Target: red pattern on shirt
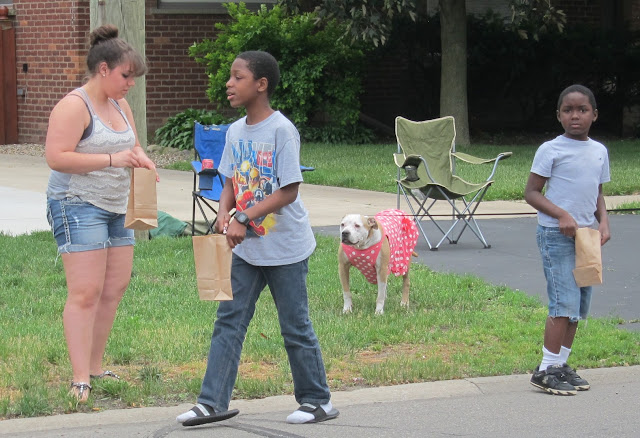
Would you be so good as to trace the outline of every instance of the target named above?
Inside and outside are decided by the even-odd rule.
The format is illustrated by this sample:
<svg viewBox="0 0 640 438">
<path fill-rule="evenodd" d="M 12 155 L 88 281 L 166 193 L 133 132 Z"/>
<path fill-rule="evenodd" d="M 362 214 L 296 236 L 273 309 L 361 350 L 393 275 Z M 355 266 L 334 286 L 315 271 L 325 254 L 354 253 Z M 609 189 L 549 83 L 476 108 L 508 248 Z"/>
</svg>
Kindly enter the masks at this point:
<svg viewBox="0 0 640 438">
<path fill-rule="evenodd" d="M 376 220 L 383 226 L 385 235 L 389 242 L 390 246 L 389 272 L 397 276 L 405 275 L 408 270 L 412 255 L 418 240 L 418 230 L 413 219 L 400 210 L 391 209 L 382 211 L 375 215 Z M 360 270 L 369 283 L 377 284 L 377 277 L 375 267 L 375 263 L 382 245 L 382 240 L 371 247 L 364 250 L 360 250 L 345 244 L 341 245 L 351 264 Z"/>
</svg>

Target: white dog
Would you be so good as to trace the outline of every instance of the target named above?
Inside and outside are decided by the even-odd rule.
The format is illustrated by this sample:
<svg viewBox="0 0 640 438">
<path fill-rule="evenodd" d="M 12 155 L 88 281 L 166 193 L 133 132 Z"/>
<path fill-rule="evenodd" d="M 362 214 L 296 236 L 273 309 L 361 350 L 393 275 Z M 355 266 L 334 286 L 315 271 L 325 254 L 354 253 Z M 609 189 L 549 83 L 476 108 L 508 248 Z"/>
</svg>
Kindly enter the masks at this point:
<svg viewBox="0 0 640 438">
<path fill-rule="evenodd" d="M 341 243 L 338 254 L 339 262 L 339 274 L 343 290 L 344 305 L 342 313 L 350 313 L 352 309 L 352 297 L 350 289 L 349 275 L 350 267 L 355 266 L 363 273 L 369 282 L 378 286 L 375 314 L 383 314 L 386 297 L 387 279 L 390 272 L 403 276 L 403 287 L 401 305 L 405 307 L 409 306 L 409 271 L 411 256 L 417 255 L 414 251 L 418 237 L 418 230 L 413 220 L 400 210 L 385 210 L 372 217 L 355 214 L 346 215 L 342 220 L 340 228 Z"/>
</svg>

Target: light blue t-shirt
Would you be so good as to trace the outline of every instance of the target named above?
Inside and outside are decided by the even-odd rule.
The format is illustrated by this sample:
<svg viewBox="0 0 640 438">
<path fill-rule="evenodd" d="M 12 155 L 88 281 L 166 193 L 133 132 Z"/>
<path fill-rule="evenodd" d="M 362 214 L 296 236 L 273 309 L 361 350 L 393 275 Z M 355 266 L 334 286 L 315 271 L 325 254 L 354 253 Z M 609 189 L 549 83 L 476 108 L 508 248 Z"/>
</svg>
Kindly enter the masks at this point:
<svg viewBox="0 0 640 438">
<path fill-rule="evenodd" d="M 300 139 L 297 129 L 284 115 L 277 111 L 266 119 L 256 125 L 247 125 L 245 117 L 233 123 L 227 131 L 225 146 L 218 170 L 227 178 L 232 178 L 236 200 L 236 210 L 242 211 L 263 200 L 281 187 L 303 181 L 299 163 Z M 316 245 L 315 238 L 308 219 L 308 213 L 298 195 L 294 202 L 283 207 L 278 211 L 252 221 L 244 241 L 233 249 L 234 253 L 250 264 L 258 266 L 273 266 L 291 264 L 304 260 L 312 254 Z"/>
<path fill-rule="evenodd" d="M 609 161 L 606 147 L 595 140 L 578 141 L 561 135 L 552 140 L 544 143 L 538 148 L 533 161 L 531 172 L 541 176 L 547 178 L 545 196 L 552 203 L 568 212 L 576 221 L 579 227 L 592 227 L 596 221 L 595 216 L 599 185 L 610 181 Z M 559 227 L 559 220 L 538 211 L 538 223 L 543 226 L 552 227 Z"/>
</svg>

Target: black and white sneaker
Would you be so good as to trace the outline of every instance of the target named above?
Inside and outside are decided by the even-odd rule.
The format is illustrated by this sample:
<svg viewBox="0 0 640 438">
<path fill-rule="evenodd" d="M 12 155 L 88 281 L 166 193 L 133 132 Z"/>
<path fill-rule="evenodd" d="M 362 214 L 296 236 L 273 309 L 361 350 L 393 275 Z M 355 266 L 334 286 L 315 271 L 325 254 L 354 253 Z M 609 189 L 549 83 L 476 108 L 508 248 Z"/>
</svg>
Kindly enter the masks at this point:
<svg viewBox="0 0 640 438">
<path fill-rule="evenodd" d="M 532 376 L 530 383 L 535 386 L 549 393 L 556 395 L 574 395 L 578 392 L 575 387 L 567 381 L 568 377 L 565 367 L 561 365 L 553 365 L 548 367 L 546 371 L 539 371 L 539 367 L 537 367 Z"/>
<path fill-rule="evenodd" d="M 563 372 L 567 377 L 567 382 L 575 387 L 579 391 L 584 391 L 590 389 L 590 384 L 583 378 L 577 374 L 578 373 L 565 362 L 563 365 Z"/>
</svg>

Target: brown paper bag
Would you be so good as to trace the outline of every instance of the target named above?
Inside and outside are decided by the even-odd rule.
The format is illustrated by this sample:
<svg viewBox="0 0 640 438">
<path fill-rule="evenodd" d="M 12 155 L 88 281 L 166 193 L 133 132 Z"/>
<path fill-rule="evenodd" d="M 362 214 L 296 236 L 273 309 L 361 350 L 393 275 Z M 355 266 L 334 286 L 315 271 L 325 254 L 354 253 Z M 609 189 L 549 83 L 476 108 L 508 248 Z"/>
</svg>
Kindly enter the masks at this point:
<svg viewBox="0 0 640 438">
<path fill-rule="evenodd" d="M 231 265 L 232 251 L 228 244 L 225 236 L 221 234 L 213 234 L 201 236 L 193 236 L 193 243 L 194 257 L 199 295 L 201 300 L 225 301 L 233 299 L 231 284 Z"/>
<path fill-rule="evenodd" d="M 599 231 L 591 228 L 579 228 L 576 233 L 575 239 L 576 267 L 573 272 L 576 283 L 579 287 L 602 284 L 601 236 Z"/>
<path fill-rule="evenodd" d="M 131 173 L 131 182 L 127 210 L 125 218 L 125 228 L 137 230 L 147 230 L 158 227 L 157 203 L 156 184 L 156 171 L 144 168 L 134 168 Z"/>
</svg>

